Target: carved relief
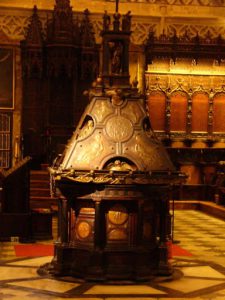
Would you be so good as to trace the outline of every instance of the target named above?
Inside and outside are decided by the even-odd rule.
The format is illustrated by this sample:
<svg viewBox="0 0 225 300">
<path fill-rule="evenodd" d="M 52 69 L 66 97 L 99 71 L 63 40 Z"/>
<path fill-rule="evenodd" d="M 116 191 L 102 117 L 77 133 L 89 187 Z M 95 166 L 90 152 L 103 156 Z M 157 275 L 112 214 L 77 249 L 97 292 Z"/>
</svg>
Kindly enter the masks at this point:
<svg viewBox="0 0 225 300">
<path fill-rule="evenodd" d="M 139 135 L 137 134 L 135 139 L 136 141 L 136 145 L 135 143 L 134 149 L 137 155 L 144 161 L 146 165 L 150 164 L 151 165 L 155 163 L 159 164 L 159 163 L 161 160 L 160 154 L 159 154 L 157 149 L 158 147 L 159 146 L 152 144 L 153 145 L 149 145 L 149 140 L 145 139 Z"/>
<path fill-rule="evenodd" d="M 143 114 L 138 103 L 134 102 L 128 102 L 126 106 L 121 110 L 122 115 L 126 115 L 130 117 L 129 118 L 134 124 L 139 122 L 140 119 Z"/>
<path fill-rule="evenodd" d="M 127 211 L 125 207 L 119 204 L 116 204 L 115 206 L 110 209 L 108 213 L 107 224 L 107 235 L 108 241 L 127 241 L 128 237 L 128 216 L 129 218 Z"/>
<path fill-rule="evenodd" d="M 184 36 L 187 31 L 190 37 L 190 38 L 194 38 L 197 34 L 202 38 L 207 38 L 209 35 L 211 39 L 219 37 L 217 36 L 219 35 L 224 36 L 225 34 L 225 30 L 224 26 L 220 25 L 216 25 L 194 24 L 176 23 L 175 19 L 173 24 L 166 24 L 165 29 L 164 27 L 165 32 L 170 36 L 173 36 L 174 32 L 176 32 L 177 36 Z"/>
<path fill-rule="evenodd" d="M 78 139 L 83 139 L 87 137 L 93 130 L 94 128 L 94 124 L 93 120 L 88 120 L 84 125 L 81 130 L 79 134 Z"/>
<path fill-rule="evenodd" d="M 149 92 L 158 90 L 159 92 L 162 91 L 169 93 L 172 91 L 182 90 L 188 92 L 186 93 L 191 93 L 199 91 L 211 93 L 209 92 L 214 91 L 218 91 L 222 90 L 225 85 L 225 80 L 224 76 L 218 74 L 218 76 L 210 75 L 189 75 L 195 71 L 187 66 L 186 67 L 186 74 L 182 74 L 182 76 L 178 74 L 156 74 L 146 75 L 146 80 L 148 84 L 147 89 Z M 214 69 L 213 65 L 209 66 L 210 70 Z M 221 70 L 225 68 L 221 65 Z M 200 67 L 199 68 L 201 71 Z"/>
<path fill-rule="evenodd" d="M 106 100 L 97 100 L 95 105 L 92 111 L 92 114 L 96 117 L 98 122 L 100 123 L 103 122 L 104 118 L 108 115 L 113 112 L 111 105 L 108 101 L 107 103 Z"/>
<path fill-rule="evenodd" d="M 88 237 L 90 235 L 91 231 L 91 227 L 89 223 L 85 221 L 82 221 L 78 223 L 77 226 L 77 233 L 80 239 L 84 239 Z"/>
<path fill-rule="evenodd" d="M 132 171 L 136 170 L 136 168 L 132 163 L 132 165 L 126 162 L 121 158 L 122 159 L 117 159 L 111 163 L 109 163 L 106 167 L 107 170 L 114 171 L 125 171 L 132 170 Z"/>
<path fill-rule="evenodd" d="M 79 147 L 82 148 L 81 150 L 77 149 L 76 161 L 82 165 L 86 164 L 85 165 L 90 163 L 96 156 L 97 155 L 101 155 L 104 149 L 104 146 L 101 134 L 95 134 L 93 138 L 90 142 L 88 139 L 88 142 L 84 144 L 78 144 Z"/>
<path fill-rule="evenodd" d="M 121 225 L 125 223 L 126 222 L 128 218 L 128 214 L 126 212 L 116 211 L 109 211 L 108 216 L 109 221 L 113 224 L 117 225 Z"/>
<path fill-rule="evenodd" d="M 182 74 L 182 80 L 180 80 L 180 75 L 174 74 L 152 74 L 147 78 L 148 86 L 148 90 L 150 95 L 158 90 L 159 93 L 164 90 L 167 103 L 165 114 L 166 121 L 169 125 L 172 120 L 177 122 L 180 117 L 181 118 L 180 122 L 183 123 L 182 128 L 183 133 L 175 133 L 171 132 L 171 129 L 176 130 L 177 125 L 165 126 L 169 128 L 168 133 L 165 128 L 165 134 L 170 134 L 171 138 L 186 136 L 193 139 L 197 137 L 205 138 L 206 140 L 218 137 L 218 134 L 223 135 L 225 131 L 223 126 L 224 122 L 221 122 L 224 118 L 223 114 L 224 108 L 217 108 L 218 112 L 218 116 L 213 109 L 217 106 L 215 99 L 217 94 L 224 95 L 224 86 L 225 88 L 224 76 L 220 75 L 207 75 L 209 76 Z M 174 92 L 178 93 L 184 93 L 183 96 L 187 98 L 185 106 L 181 109 L 177 107 L 182 104 L 180 100 L 173 104 L 173 110 L 171 104 L 171 96 Z M 219 120 L 217 128 L 220 128 L 215 131 L 215 120 Z M 220 67 L 221 72 L 224 73 L 224 63 Z M 179 118 L 177 116 L 175 111 L 179 110 Z M 212 65 L 210 71 L 215 67 Z M 186 71 L 191 73 L 188 68 Z M 158 128 L 153 127 L 156 131 Z M 157 88 L 155 83 L 157 80 Z M 148 101 L 152 101 L 150 97 Z M 157 118 L 160 112 L 156 116 Z M 154 125 L 158 125 L 155 122 Z"/>
<path fill-rule="evenodd" d="M 131 136 L 133 132 L 133 128 L 132 124 L 129 119 L 126 118 L 121 116 L 113 116 L 107 121 L 106 126 L 106 132 L 109 137 L 110 138 L 116 142 L 122 142 L 126 140 Z"/>
<path fill-rule="evenodd" d="M 162 170 L 165 169 L 165 166 L 168 165 L 172 168 L 174 167 L 170 163 L 169 159 L 161 144 L 158 139 L 156 139 L 153 134 L 150 141 L 148 135 L 144 132 L 136 132 L 132 138 L 125 144 L 124 144 L 122 149 L 122 153 L 136 164 L 139 169 L 146 169 L 153 170 L 158 169 Z M 162 155 L 163 152 L 163 157 Z"/>
<path fill-rule="evenodd" d="M 150 20 L 149 23 L 144 22 L 146 21 L 140 22 L 132 22 L 132 27 L 131 42 L 134 44 L 143 44 L 147 38 L 149 33 L 149 31 L 158 32 L 159 32 L 159 23 L 153 22 L 155 21 Z"/>
<path fill-rule="evenodd" d="M 122 2 L 141 2 L 141 3 L 145 2 L 153 4 L 168 5 L 185 5 L 202 6 L 217 6 L 224 7 L 225 5 L 225 3 L 221 0 L 216 1 L 214 0 L 119 0 Z M 112 2 L 115 0 L 104 0 L 107 1 Z"/>
<path fill-rule="evenodd" d="M 178 36 L 182 35 L 188 31 L 191 37 L 194 37 L 198 31 L 199 37 L 206 37 L 209 32 L 214 39 L 219 34 L 224 37 L 225 33 L 225 29 L 223 25 L 215 24 L 201 24 L 197 23 L 193 25 L 191 18 L 189 23 L 188 21 L 180 23 L 175 19 L 171 19 L 164 23 L 164 27 L 160 22 L 160 17 L 157 21 L 150 18 L 147 22 L 145 17 L 145 19 L 133 20 L 131 29 L 132 33 L 131 38 L 132 43 L 137 44 L 141 44 L 147 39 L 149 31 L 153 31 L 159 36 L 163 31 L 170 35 L 174 34 L 174 30 L 176 30 Z M 18 11 L 10 10 L 0 14 L 0 29 L 9 37 L 15 40 L 20 40 L 24 39 L 25 34 L 27 26 L 29 23 L 30 12 Z M 95 35 L 96 42 L 100 43 L 101 39 L 102 21 L 100 16 L 94 16 L 90 15 L 90 20 L 93 26 L 93 31 Z M 40 11 L 39 14 L 41 23 L 43 28 L 46 28 L 47 20 L 46 14 L 44 11 Z M 207 5 L 203 4 L 206 2 L 198 0 L 198 5 L 207 6 L 213 6 L 213 0 L 209 1 Z M 176 2 L 176 5 L 184 5 L 183 0 L 166 0 L 174 2 L 172 4 Z M 76 12 L 72 12 L 74 17 L 79 19 L 80 15 L 76 14 Z M 217 5 L 224 7 L 225 4 L 221 2 Z M 163 4 L 156 0 L 155 4 Z M 164 5 L 166 4 L 164 0 L 160 0 Z M 133 2 L 136 2 L 136 0 L 129 0 Z M 193 14 L 193 12 L 190 12 L 189 15 Z M 194 2 L 197 3 L 197 0 Z M 207 22 L 207 19 L 204 21 Z M 149 6 L 150 4 L 148 0 Z"/>
</svg>

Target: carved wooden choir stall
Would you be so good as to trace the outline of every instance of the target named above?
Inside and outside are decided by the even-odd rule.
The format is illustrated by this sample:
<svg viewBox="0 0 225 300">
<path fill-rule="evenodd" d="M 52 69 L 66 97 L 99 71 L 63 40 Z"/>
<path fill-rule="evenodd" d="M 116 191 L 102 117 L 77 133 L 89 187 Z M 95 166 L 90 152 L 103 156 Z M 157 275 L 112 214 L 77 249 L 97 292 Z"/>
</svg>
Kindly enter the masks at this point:
<svg viewBox="0 0 225 300">
<path fill-rule="evenodd" d="M 85 9 L 82 19 L 78 21 L 73 18 L 73 11 L 68 0 L 61 1 L 57 0 L 52 13 L 52 17 L 48 16 L 46 33 L 45 35 L 38 13 L 37 7 L 35 5 L 26 33 L 25 38 L 21 43 L 23 82 L 23 116 L 22 120 L 23 142 L 23 148 L 24 156 L 28 155 L 33 158 L 33 168 L 40 168 L 40 163 L 47 162 L 52 162 L 52 160 L 62 149 L 62 145 L 66 144 L 74 127 L 78 123 L 80 116 L 88 101 L 83 97 L 83 91 L 88 88 L 95 77 L 97 73 L 98 59 L 98 48 L 96 44 L 92 25 L 89 20 L 89 11 Z"/>
<path fill-rule="evenodd" d="M 102 75 L 94 82 L 92 87 L 89 91 L 89 104 L 82 116 L 79 124 L 63 153 L 50 169 L 53 187 L 59 200 L 59 237 L 55 244 L 55 255 L 52 262 L 39 268 L 39 274 L 49 272 L 54 275 L 63 276 L 68 275 L 82 278 L 86 280 L 120 280 L 124 279 L 139 280 L 148 279 L 155 275 L 171 275 L 172 271 L 168 258 L 168 242 L 170 238 L 171 229 L 169 207 L 169 194 L 171 185 L 181 183 L 186 177 L 175 170 L 164 148 L 152 130 L 146 110 L 145 97 L 138 92 L 136 86 L 132 87 L 129 83 L 129 48 L 131 20 L 130 12 L 121 17 L 116 9 L 112 24 L 109 15 L 105 13 L 103 19 L 102 43 L 103 53 Z"/>
<path fill-rule="evenodd" d="M 0 169 L 0 240 L 7 240 L 12 237 L 16 237 L 20 239 L 20 241 L 30 241 L 32 233 L 31 224 L 31 212 L 29 202 L 29 191 L 30 161 L 30 157 L 26 157 L 21 161 L 13 167 L 7 170 Z"/>
</svg>

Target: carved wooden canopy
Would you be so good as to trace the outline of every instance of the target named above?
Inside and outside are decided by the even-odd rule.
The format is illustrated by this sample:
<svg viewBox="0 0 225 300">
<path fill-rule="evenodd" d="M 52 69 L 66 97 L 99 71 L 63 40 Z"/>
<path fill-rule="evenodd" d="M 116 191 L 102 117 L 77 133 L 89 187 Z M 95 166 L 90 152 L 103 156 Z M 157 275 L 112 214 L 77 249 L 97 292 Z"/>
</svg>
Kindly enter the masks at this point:
<svg viewBox="0 0 225 300">
<path fill-rule="evenodd" d="M 198 32 L 194 38 L 190 37 L 187 31 L 183 36 L 177 36 L 176 30 L 172 36 L 169 36 L 164 33 L 157 37 L 153 31 L 150 31 L 148 38 L 145 43 L 146 63 L 151 65 L 153 58 L 171 58 L 175 63 L 177 58 L 189 58 L 193 59 L 197 63 L 199 59 L 205 58 L 217 60 L 220 65 L 221 60 L 225 58 L 225 40 L 219 34 L 216 39 L 211 37 L 210 31 L 204 39 L 199 37 Z"/>
</svg>

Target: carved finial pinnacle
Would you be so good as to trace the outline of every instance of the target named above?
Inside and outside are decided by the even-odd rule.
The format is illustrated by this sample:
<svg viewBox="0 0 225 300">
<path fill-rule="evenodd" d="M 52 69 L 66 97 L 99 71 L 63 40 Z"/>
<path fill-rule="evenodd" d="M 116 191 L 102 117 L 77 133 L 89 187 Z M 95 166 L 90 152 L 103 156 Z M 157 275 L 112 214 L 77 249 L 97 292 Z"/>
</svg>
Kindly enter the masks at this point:
<svg viewBox="0 0 225 300">
<path fill-rule="evenodd" d="M 116 13 L 118 13 L 119 4 L 119 0 L 116 0 Z"/>
</svg>

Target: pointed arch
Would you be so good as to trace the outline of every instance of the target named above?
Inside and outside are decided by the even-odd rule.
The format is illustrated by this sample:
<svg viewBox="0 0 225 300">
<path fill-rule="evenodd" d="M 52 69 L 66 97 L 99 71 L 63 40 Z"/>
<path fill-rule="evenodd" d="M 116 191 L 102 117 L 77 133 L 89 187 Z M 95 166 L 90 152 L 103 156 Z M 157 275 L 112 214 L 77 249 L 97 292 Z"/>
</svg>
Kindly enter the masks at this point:
<svg viewBox="0 0 225 300">
<path fill-rule="evenodd" d="M 215 94 L 213 98 L 213 118 L 212 129 L 214 133 L 221 132 L 225 133 L 225 92 L 220 92 L 216 94 Z"/>
<path fill-rule="evenodd" d="M 170 131 L 179 132 L 186 132 L 187 120 L 187 113 L 188 99 L 188 95 L 186 92 L 182 91 L 175 91 L 171 93 L 170 98 Z"/>
<path fill-rule="evenodd" d="M 154 131 L 165 131 L 165 125 L 166 119 L 165 121 L 166 103 L 166 95 L 163 91 L 157 90 L 158 91 L 153 91 L 149 92 L 147 102 L 147 106 L 148 108 L 151 125 Z"/>
<path fill-rule="evenodd" d="M 203 91 L 198 91 L 200 92 L 195 92 L 192 96 L 192 124 L 191 129 L 192 127 L 192 132 L 207 132 L 208 128 L 208 123 L 209 103 L 209 94 Z"/>
</svg>

